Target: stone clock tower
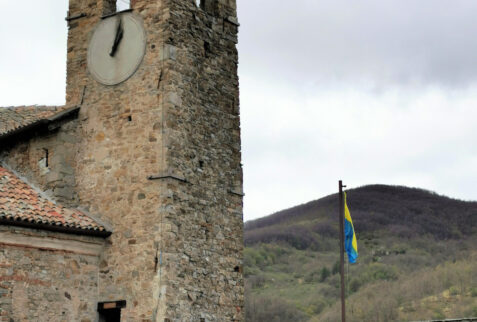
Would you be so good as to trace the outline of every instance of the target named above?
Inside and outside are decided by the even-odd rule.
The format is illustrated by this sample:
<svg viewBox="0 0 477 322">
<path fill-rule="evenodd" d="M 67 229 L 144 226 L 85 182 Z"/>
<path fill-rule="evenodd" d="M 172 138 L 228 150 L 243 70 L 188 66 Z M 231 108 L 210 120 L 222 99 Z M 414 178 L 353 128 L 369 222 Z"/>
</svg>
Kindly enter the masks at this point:
<svg viewBox="0 0 477 322">
<path fill-rule="evenodd" d="M 74 150 L 75 203 L 84 207 L 113 228 L 99 262 L 98 303 L 119 301 L 125 305 L 121 310 L 121 321 L 230 321 L 243 319 L 242 236 L 242 179 L 237 65 L 238 59 L 236 46 L 238 28 L 235 0 L 202 0 L 199 5 L 195 0 L 132 0 L 130 10 L 117 12 L 114 0 L 70 0 L 68 16 L 67 108 L 80 106 L 75 133 L 77 140 Z"/>
</svg>

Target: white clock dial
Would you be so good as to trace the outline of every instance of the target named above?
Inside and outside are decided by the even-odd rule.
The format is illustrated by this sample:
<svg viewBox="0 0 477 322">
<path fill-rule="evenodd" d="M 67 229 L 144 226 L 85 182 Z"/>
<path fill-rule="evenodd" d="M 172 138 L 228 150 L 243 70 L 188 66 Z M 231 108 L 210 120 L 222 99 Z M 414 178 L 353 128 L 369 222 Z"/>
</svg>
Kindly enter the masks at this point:
<svg viewBox="0 0 477 322">
<path fill-rule="evenodd" d="M 146 42 L 146 36 L 141 19 L 131 12 L 123 12 L 103 19 L 96 28 L 93 34 L 88 51 L 88 64 L 89 70 L 93 77 L 101 83 L 107 85 L 116 85 L 126 80 L 133 75 L 139 66 L 145 54 Z"/>
</svg>

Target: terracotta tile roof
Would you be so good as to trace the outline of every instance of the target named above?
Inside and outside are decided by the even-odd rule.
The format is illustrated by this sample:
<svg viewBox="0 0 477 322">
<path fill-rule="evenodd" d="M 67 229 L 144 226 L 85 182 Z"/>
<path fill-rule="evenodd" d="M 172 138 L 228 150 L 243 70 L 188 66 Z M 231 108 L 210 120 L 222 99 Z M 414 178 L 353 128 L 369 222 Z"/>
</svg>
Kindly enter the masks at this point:
<svg viewBox="0 0 477 322">
<path fill-rule="evenodd" d="M 0 135 L 6 134 L 13 131 L 18 130 L 25 127 L 33 124 L 42 120 L 48 119 L 56 114 L 61 112 L 66 109 L 64 106 L 17 106 L 15 107 L 4 107 L 0 108 Z"/>
<path fill-rule="evenodd" d="M 84 213 L 76 209 L 67 208 L 54 203 L 43 196 L 29 185 L 16 176 L 14 173 L 0 166 L 0 224 L 12 225 L 29 226 L 35 228 L 72 232 L 106 236 L 110 234 L 105 227 L 94 220 Z"/>
</svg>

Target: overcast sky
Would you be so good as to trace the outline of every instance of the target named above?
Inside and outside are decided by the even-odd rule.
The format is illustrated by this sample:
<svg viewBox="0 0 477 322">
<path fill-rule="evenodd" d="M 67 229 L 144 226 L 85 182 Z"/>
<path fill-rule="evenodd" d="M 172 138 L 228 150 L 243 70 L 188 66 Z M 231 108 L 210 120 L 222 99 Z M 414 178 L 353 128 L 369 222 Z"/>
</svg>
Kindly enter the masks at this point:
<svg viewBox="0 0 477 322">
<path fill-rule="evenodd" d="M 239 0 L 240 39 L 240 74 L 245 203 L 245 219 L 250 220 L 336 192 L 338 179 L 342 179 L 350 188 L 375 183 L 404 185 L 424 188 L 459 199 L 472 200 L 477 199 L 477 31 L 477 0 L 366 0 L 354 1 L 332 0 Z M 66 0 L 32 1 L 14 1 L 0 0 L 0 41 L 0 106 L 28 104 L 64 104 L 66 44 Z"/>
</svg>

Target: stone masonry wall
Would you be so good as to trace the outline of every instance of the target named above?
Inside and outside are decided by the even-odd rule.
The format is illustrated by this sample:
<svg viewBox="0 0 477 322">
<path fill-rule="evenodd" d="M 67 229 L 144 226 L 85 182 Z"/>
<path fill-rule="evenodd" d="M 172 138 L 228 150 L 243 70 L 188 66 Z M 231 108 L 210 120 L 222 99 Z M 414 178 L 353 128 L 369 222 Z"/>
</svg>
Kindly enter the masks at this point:
<svg viewBox="0 0 477 322">
<path fill-rule="evenodd" d="M 142 17 L 147 36 L 146 56 L 134 75 L 125 82 L 112 87 L 101 85 L 91 78 L 86 67 L 87 45 L 93 29 L 102 12 L 101 6 L 93 6 L 97 2 L 70 0 L 70 16 L 86 13 L 86 17 L 69 24 L 67 106 L 82 100 L 77 134 L 80 139 L 75 172 L 80 203 L 88 206 L 90 212 L 101 214 L 113 224 L 114 232 L 105 254 L 105 265 L 100 274 L 100 297 L 103 301 L 124 299 L 128 303 L 122 315 L 126 321 L 204 320 L 217 321 L 241 319 L 243 284 L 241 272 L 242 232 L 240 145 L 238 94 L 235 9 L 232 1 L 205 1 L 200 9 L 193 0 L 133 1 L 134 13 Z M 164 177 L 157 180 L 148 180 L 149 176 Z"/>
<path fill-rule="evenodd" d="M 97 321 L 97 314 L 96 309 L 99 266 L 99 257 L 71 252 L 40 249 L 31 247 L 0 244 L 0 321 L 31 321 L 46 322 L 73 321 L 90 322 Z M 87 242 L 95 238 L 89 237 L 72 237 L 65 234 L 41 232 L 33 230 L 0 226 L 0 232 L 10 231 L 31 236 L 51 236 L 65 240 L 70 238 Z"/>
<path fill-rule="evenodd" d="M 235 1 L 202 1 L 201 9 L 197 10 L 190 1 L 174 1 L 171 5 L 171 23 L 175 32 L 167 44 L 175 47 L 176 57 L 170 71 L 172 78 L 169 91 L 180 99 L 166 103 L 166 132 L 167 160 L 170 171 L 184 176 L 189 183 L 168 182 L 169 200 L 164 202 L 171 207 L 163 207 L 167 223 L 171 228 L 166 238 L 165 254 L 169 283 L 167 295 L 167 316 L 175 320 L 219 321 L 242 320 L 243 296 L 242 261 L 243 240 L 242 235 L 242 180 L 237 66 L 238 58 L 236 47 L 238 26 L 236 16 Z"/>
<path fill-rule="evenodd" d="M 158 241 L 161 235 L 159 188 L 155 182 L 148 180 L 148 176 L 159 173 L 162 157 L 162 102 L 164 94 L 161 90 L 161 76 L 166 74 L 164 65 L 167 58 L 162 50 L 164 40 L 167 35 L 166 28 L 169 11 L 162 1 L 135 1 L 134 14 L 142 18 L 146 32 L 147 46 L 144 60 L 133 76 L 123 83 L 113 86 L 102 85 L 92 78 L 87 69 L 87 50 L 94 27 L 100 22 L 105 1 L 85 0 L 70 0 L 70 15 L 75 16 L 84 13 L 85 17 L 71 22 L 68 41 L 67 90 L 67 106 L 82 100 L 76 137 L 81 138 L 78 144 L 77 165 L 75 169 L 77 188 L 80 204 L 112 224 L 114 230 L 104 254 L 104 264 L 99 275 L 99 301 L 126 300 L 126 308 L 122 309 L 121 316 L 124 321 L 153 321 L 157 315 L 158 295 L 154 291 L 158 284 Z"/>
<path fill-rule="evenodd" d="M 39 135 L 29 140 L 20 142 L 0 152 L 0 163 L 16 171 L 28 181 L 46 193 L 46 194 L 62 204 L 75 207 L 78 206 L 78 199 L 75 190 L 76 183 L 74 171 L 76 160 L 75 156 L 76 146 L 78 139 L 75 132 L 77 124 L 76 120 L 62 125 L 61 129 L 57 132 L 51 133 L 47 135 Z M 46 160 L 46 149 L 48 152 L 48 160 Z"/>
<path fill-rule="evenodd" d="M 203 0 L 199 9 L 195 0 L 136 0 L 132 2 L 133 13 L 143 19 L 147 37 L 146 55 L 138 70 L 129 80 L 115 86 L 102 86 L 89 75 L 86 61 L 89 39 L 110 0 L 70 0 L 69 17 L 82 16 L 69 22 L 66 106 L 81 106 L 77 121 L 66 124 L 54 135 L 20 144 L 2 156 L 4 161 L 64 203 L 81 206 L 112 225 L 114 232 L 109 238 L 100 261 L 97 297 L 85 292 L 88 301 L 127 300 L 121 316 L 123 321 L 222 321 L 243 320 L 242 233 L 242 173 L 240 161 L 240 133 L 236 42 L 238 27 L 234 0 Z M 50 172 L 44 174 L 36 153 L 48 145 L 53 152 Z M 52 278 L 60 278 L 63 260 L 59 258 L 57 272 L 50 271 Z M 14 249 L 3 255 L 13 258 L 26 251 Z M 94 309 L 88 304 L 87 312 Z"/>
</svg>

